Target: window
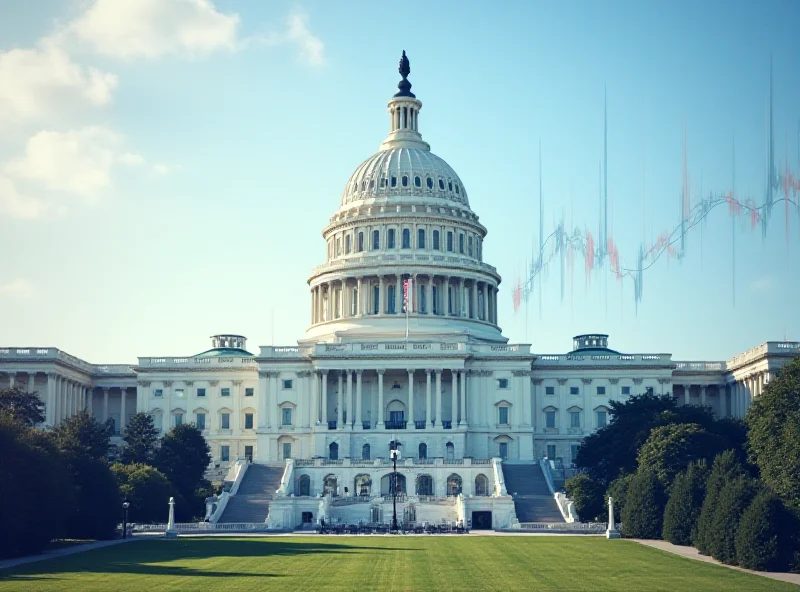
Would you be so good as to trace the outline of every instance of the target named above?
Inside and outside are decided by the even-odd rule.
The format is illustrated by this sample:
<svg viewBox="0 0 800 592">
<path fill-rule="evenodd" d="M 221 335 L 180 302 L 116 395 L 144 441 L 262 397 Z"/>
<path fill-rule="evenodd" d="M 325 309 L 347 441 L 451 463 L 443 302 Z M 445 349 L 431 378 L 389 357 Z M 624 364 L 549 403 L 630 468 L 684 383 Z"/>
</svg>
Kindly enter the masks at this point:
<svg viewBox="0 0 800 592">
<path fill-rule="evenodd" d="M 473 253 L 473 239 L 470 235 L 470 237 L 468 237 L 468 256 L 472 257 Z"/>
<path fill-rule="evenodd" d="M 570 412 L 570 427 L 574 429 L 575 428 L 580 428 L 580 412 L 576 411 L 572 411 L 574 412 Z"/>
<path fill-rule="evenodd" d="M 292 426 L 292 408 L 282 408 L 282 425 L 287 426 Z"/>
<path fill-rule="evenodd" d="M 451 193 L 453 190 L 453 186 L 452 181 L 448 181 L 448 189 Z"/>
<path fill-rule="evenodd" d="M 478 474 L 475 479 L 475 486 L 474 488 L 476 496 L 489 496 L 489 481 L 487 477 L 482 474 Z"/>
<path fill-rule="evenodd" d="M 338 460 L 338 443 L 334 442 L 332 442 L 329 446 L 329 460 Z"/>
<path fill-rule="evenodd" d="M 459 253 L 463 254 L 464 252 L 464 236 L 463 234 L 459 234 Z"/>
<path fill-rule="evenodd" d="M 555 411 L 547 411 L 546 414 L 546 427 L 549 428 L 555 428 Z"/>
<path fill-rule="evenodd" d="M 546 386 L 545 389 L 545 394 L 548 395 L 554 395 L 554 386 Z"/>
<path fill-rule="evenodd" d="M 406 228 L 402 230 L 402 248 L 405 249 L 409 249 L 410 247 L 410 230 Z"/>
<path fill-rule="evenodd" d="M 388 314 L 394 314 L 396 306 L 396 299 L 395 295 L 396 287 L 395 285 L 389 285 L 387 290 L 388 294 Z"/>
<path fill-rule="evenodd" d="M 183 424 L 183 414 L 181 413 L 176 413 L 174 416 L 174 425 L 175 427 L 180 426 Z"/>
<path fill-rule="evenodd" d="M 183 389 L 175 389 L 174 394 L 175 392 L 175 396 L 181 398 L 184 396 L 185 392 L 185 390 Z"/>
<path fill-rule="evenodd" d="M 222 445 L 220 448 L 220 459 L 222 462 L 226 462 L 230 460 L 230 446 L 228 445 Z"/>
<path fill-rule="evenodd" d="M 154 392 L 154 397 L 162 397 L 163 395 L 163 389 L 155 389 Z"/>
<path fill-rule="evenodd" d="M 504 442 L 500 442 L 502 443 L 499 443 L 499 457 L 504 460 L 508 458 L 508 443 Z"/>
<path fill-rule="evenodd" d="M 364 233 L 359 231 L 358 235 L 357 250 L 359 252 L 363 252 L 364 248 Z"/>
<path fill-rule="evenodd" d="M 621 394 L 624 395 L 630 395 L 630 386 L 622 386 L 621 389 Z"/>
<path fill-rule="evenodd" d="M 574 463 L 577 457 L 579 446 L 579 444 L 573 444 L 575 443 L 571 444 L 571 462 L 573 462 Z"/>
<path fill-rule="evenodd" d="M 252 445 L 248 445 L 246 446 L 245 447 L 245 458 L 250 462 L 252 462 L 253 458 L 253 451 L 254 447 Z"/>
<path fill-rule="evenodd" d="M 249 388 L 245 388 L 245 396 L 248 397 L 254 396 L 254 388 L 250 387 Z"/>
<path fill-rule="evenodd" d="M 378 230 L 373 230 L 372 233 L 372 249 L 375 250 L 379 250 L 380 248 L 380 231 Z"/>
<path fill-rule="evenodd" d="M 433 314 L 439 314 L 438 295 L 438 287 L 434 285 L 432 289 L 432 304 L 431 308 Z"/>
<path fill-rule="evenodd" d="M 371 450 L 371 448 L 369 444 L 364 444 L 362 447 L 362 460 L 370 460 Z"/>
<path fill-rule="evenodd" d="M 387 183 L 386 184 L 387 180 L 385 176 L 384 178 L 383 175 L 380 180 L 380 186 L 381 188 L 385 188 Z"/>
<path fill-rule="evenodd" d="M 415 176 L 414 180 L 414 184 L 417 188 L 421 187 L 421 179 L 419 176 Z"/>
<path fill-rule="evenodd" d="M 440 234 L 439 230 L 434 230 L 433 233 L 433 249 L 436 250 L 440 250 Z"/>
<path fill-rule="evenodd" d="M 387 248 L 390 249 L 394 249 L 395 247 L 395 229 L 391 228 L 388 231 L 387 244 Z"/>
<path fill-rule="evenodd" d="M 197 397 L 205 397 L 206 395 L 206 389 L 204 388 L 198 388 L 197 391 Z"/>
<path fill-rule="evenodd" d="M 206 413 L 197 413 L 196 416 L 196 426 L 198 430 L 202 430 L 206 429 L 205 414 Z"/>
<path fill-rule="evenodd" d="M 607 412 L 605 411 L 597 411 L 597 427 L 600 428 L 605 427 L 607 424 Z"/>
<path fill-rule="evenodd" d="M 351 236 L 348 234 L 345 238 L 345 254 L 350 254 L 351 248 Z"/>
<path fill-rule="evenodd" d="M 606 393 L 606 391 L 605 386 L 598 386 L 596 389 L 597 396 L 598 395 L 605 395 Z"/>
<path fill-rule="evenodd" d="M 421 459 L 427 459 L 427 444 L 425 443 L 420 443 L 418 447 L 418 458 Z"/>
<path fill-rule="evenodd" d="M 222 413 L 221 416 L 221 420 L 220 429 L 221 429 L 225 430 L 230 429 L 230 414 L 228 413 Z"/>
<path fill-rule="evenodd" d="M 447 251 L 452 253 L 453 249 L 453 234 L 450 230 L 447 233 Z"/>
<path fill-rule="evenodd" d="M 339 256 L 341 255 L 341 238 L 337 237 L 335 242 L 336 246 L 336 255 Z"/>
<path fill-rule="evenodd" d="M 431 177 L 427 177 L 426 180 L 426 184 L 428 189 L 432 189 L 433 187 L 433 180 Z"/>
<path fill-rule="evenodd" d="M 425 230 L 420 228 L 418 231 L 417 248 L 420 249 L 425 249 Z"/>
<path fill-rule="evenodd" d="M 291 443 L 283 443 L 282 446 L 283 460 L 291 458 L 292 453 L 291 452 Z"/>
<path fill-rule="evenodd" d="M 407 187 L 409 181 L 408 176 L 404 175 L 401 180 L 402 181 L 402 185 L 403 187 Z"/>
<path fill-rule="evenodd" d="M 547 458 L 550 459 L 555 459 L 556 457 L 556 445 L 554 444 L 548 444 L 547 447 Z"/>
<path fill-rule="evenodd" d="M 380 310 L 380 290 L 379 286 L 373 286 L 373 314 L 379 314 Z"/>
<path fill-rule="evenodd" d="M 444 190 L 445 186 L 444 181 L 441 179 L 439 179 L 438 182 L 439 188 L 440 190 Z"/>
<path fill-rule="evenodd" d="M 229 397 L 230 395 L 230 388 L 226 388 L 221 388 L 221 396 L 224 397 Z"/>
<path fill-rule="evenodd" d="M 310 496 L 310 477 L 307 475 L 303 475 L 297 480 L 296 495 L 299 496 Z"/>
<path fill-rule="evenodd" d="M 245 418 L 245 423 L 244 428 L 247 429 L 253 429 L 253 417 L 254 417 L 253 413 L 245 413 L 244 420 Z"/>
<path fill-rule="evenodd" d="M 292 389 L 293 387 L 293 380 L 291 379 L 285 379 L 282 381 L 283 389 Z"/>
<path fill-rule="evenodd" d="M 506 406 L 500 406 L 499 409 L 499 425 L 508 425 L 508 414 L 509 408 Z"/>
<path fill-rule="evenodd" d="M 153 423 L 156 430 L 161 431 L 162 431 L 163 425 L 163 417 L 161 413 L 156 413 L 158 414 L 153 415 Z"/>
<path fill-rule="evenodd" d="M 396 187 L 397 185 L 397 178 L 396 176 L 392 176 L 391 181 L 391 187 Z"/>
<path fill-rule="evenodd" d="M 578 395 L 580 394 L 579 389 L 579 387 L 575 386 L 571 386 L 570 389 L 570 395 Z"/>
</svg>

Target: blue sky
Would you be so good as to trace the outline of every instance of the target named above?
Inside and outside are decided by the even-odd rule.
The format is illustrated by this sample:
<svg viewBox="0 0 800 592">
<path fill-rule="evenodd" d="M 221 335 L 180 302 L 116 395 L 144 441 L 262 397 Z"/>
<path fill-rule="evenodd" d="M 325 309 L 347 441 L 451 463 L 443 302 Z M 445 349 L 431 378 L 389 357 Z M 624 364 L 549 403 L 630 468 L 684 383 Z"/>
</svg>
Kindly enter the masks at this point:
<svg viewBox="0 0 800 592">
<path fill-rule="evenodd" d="M 800 10 L 797 2 L 551 2 L 408 1 L 399 5 L 367 1 L 313 2 L 105 0 L 82 2 L 0 0 L 0 345 L 56 346 L 93 362 L 133 362 L 136 356 L 193 354 L 207 348 L 207 335 L 225 331 L 248 335 L 251 352 L 264 343 L 291 344 L 305 333 L 309 310 L 307 276 L 326 256 L 320 230 L 335 210 L 349 173 L 376 149 L 389 128 L 385 105 L 398 83 L 397 62 L 404 48 L 411 60 L 413 90 L 424 103 L 419 129 L 435 151 L 460 173 L 473 207 L 489 230 L 483 256 L 502 273 L 500 323 L 511 342 L 529 342 L 541 354 L 567 351 L 574 333 L 609 332 L 611 346 L 625 352 L 672 352 L 675 359 L 724 359 L 767 340 L 800 339 L 796 295 L 800 289 L 800 216 L 790 207 L 788 241 L 783 203 L 773 209 L 766 238 L 720 207 L 690 233 L 684 258 L 663 258 L 645 272 L 643 298 L 636 310 L 632 281 L 617 281 L 606 267 L 586 275 L 579 257 L 562 303 L 558 260 L 544 275 L 540 317 L 538 293 L 515 315 L 511 295 L 538 240 L 539 144 L 542 148 L 545 233 L 563 219 L 567 227 L 596 232 L 599 217 L 598 172 L 603 153 L 603 95 L 607 92 L 610 226 L 624 266 L 635 266 L 638 247 L 679 222 L 684 128 L 691 199 L 732 189 L 734 152 L 736 195 L 764 200 L 769 63 L 773 59 L 775 152 L 778 169 L 800 170 L 800 44 L 795 29 Z"/>
</svg>

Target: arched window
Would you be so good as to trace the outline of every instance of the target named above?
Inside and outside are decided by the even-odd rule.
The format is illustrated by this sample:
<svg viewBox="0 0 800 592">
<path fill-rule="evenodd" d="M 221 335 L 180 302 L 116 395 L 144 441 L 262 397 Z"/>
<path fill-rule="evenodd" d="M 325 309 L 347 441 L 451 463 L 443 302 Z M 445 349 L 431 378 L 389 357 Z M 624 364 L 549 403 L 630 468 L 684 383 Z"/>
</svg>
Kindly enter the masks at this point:
<svg viewBox="0 0 800 592">
<path fill-rule="evenodd" d="M 359 232 L 358 234 L 357 249 L 358 252 L 363 252 L 364 250 L 364 234 L 363 232 Z"/>
<path fill-rule="evenodd" d="M 402 186 L 407 188 L 409 180 L 408 176 L 404 175 L 401 180 L 402 182 Z"/>
<path fill-rule="evenodd" d="M 388 301 L 387 314 L 395 314 L 396 310 L 396 295 L 395 293 L 396 289 L 396 285 L 390 284 L 387 291 L 388 295 Z"/>
<path fill-rule="evenodd" d="M 371 487 L 372 483 L 370 475 L 366 474 L 360 474 L 355 477 L 354 482 L 354 492 L 353 492 L 355 496 L 371 496 Z"/>
<path fill-rule="evenodd" d="M 453 251 L 453 232 L 448 230 L 447 235 L 447 249 L 448 253 Z"/>
<path fill-rule="evenodd" d="M 415 176 L 414 181 L 414 183 L 415 187 L 420 188 L 421 186 L 421 179 L 419 176 Z"/>
<path fill-rule="evenodd" d="M 455 192 L 458 196 L 459 192 L 459 186 L 457 183 L 455 186 Z"/>
<path fill-rule="evenodd" d="M 433 249 L 436 250 L 440 250 L 440 231 L 438 230 L 434 230 L 433 233 Z"/>
<path fill-rule="evenodd" d="M 387 248 L 390 249 L 394 249 L 395 247 L 395 229 L 391 228 L 389 230 L 388 228 L 387 244 Z"/>
<path fill-rule="evenodd" d="M 417 477 L 416 484 L 416 495 L 434 496 L 434 485 L 432 477 L 429 475 L 421 475 Z"/>
<path fill-rule="evenodd" d="M 380 248 L 380 231 L 378 230 L 373 230 L 372 235 L 372 249 L 375 250 L 379 250 Z"/>
<path fill-rule="evenodd" d="M 338 495 L 338 481 L 336 476 L 331 474 L 325 477 L 323 482 L 324 484 L 323 495 L 329 494 L 335 497 Z"/>
<path fill-rule="evenodd" d="M 379 286 L 373 286 L 373 314 L 377 315 L 380 311 L 380 291 Z"/>
<path fill-rule="evenodd" d="M 433 180 L 431 177 L 427 177 L 426 180 L 426 184 L 428 189 L 433 189 Z"/>
<path fill-rule="evenodd" d="M 338 460 L 338 456 L 339 448 L 338 443 L 334 442 L 332 442 L 329 446 L 329 459 L 332 460 Z"/>
<path fill-rule="evenodd" d="M 369 444 L 364 444 L 362 447 L 362 459 L 365 460 L 370 460 L 371 449 Z"/>
<path fill-rule="evenodd" d="M 351 237 L 348 233 L 345 238 L 345 254 L 350 254 L 351 250 Z"/>
<path fill-rule="evenodd" d="M 402 230 L 402 248 L 405 249 L 409 249 L 410 247 L 410 229 L 406 228 Z"/>
<path fill-rule="evenodd" d="M 462 480 L 460 476 L 456 474 L 451 474 L 447 480 L 447 496 L 459 496 L 462 492 Z"/>
<path fill-rule="evenodd" d="M 438 183 L 439 187 L 440 190 L 444 190 L 445 186 L 444 181 L 445 180 L 439 179 Z"/>
<path fill-rule="evenodd" d="M 468 256 L 472 257 L 473 253 L 473 239 L 470 235 L 470 237 L 468 237 Z"/>
<path fill-rule="evenodd" d="M 446 460 L 454 460 L 454 446 L 452 442 L 448 442 L 446 445 Z"/>
<path fill-rule="evenodd" d="M 423 443 L 420 443 L 418 447 L 418 458 L 421 459 L 427 459 L 427 444 Z"/>
<path fill-rule="evenodd" d="M 417 248 L 420 249 L 425 249 L 425 231 L 423 228 L 419 228 L 418 231 L 418 235 Z"/>
<path fill-rule="evenodd" d="M 310 477 L 307 475 L 302 475 L 297 479 L 296 484 L 296 496 L 310 496 Z"/>
<path fill-rule="evenodd" d="M 340 256 L 341 254 L 341 239 L 342 238 L 338 237 L 336 239 L 336 256 Z"/>
<path fill-rule="evenodd" d="M 434 315 L 440 314 L 439 309 L 438 298 L 438 294 L 439 290 L 438 286 L 434 285 L 432 291 L 432 304 L 431 308 Z"/>
<path fill-rule="evenodd" d="M 464 254 L 464 236 L 463 234 L 459 234 L 459 242 L 458 240 L 459 248 L 459 253 Z"/>
<path fill-rule="evenodd" d="M 487 477 L 482 474 L 478 474 L 475 479 L 475 496 L 489 496 L 489 481 Z"/>
<path fill-rule="evenodd" d="M 374 189 L 374 183 L 375 183 L 374 179 L 371 179 L 369 183 L 369 187 L 370 189 Z"/>
<path fill-rule="evenodd" d="M 396 176 L 392 176 L 391 179 L 391 187 L 393 187 L 393 188 L 397 186 L 397 178 Z"/>
<path fill-rule="evenodd" d="M 451 193 L 453 190 L 453 186 L 452 181 L 448 181 L 448 188 Z"/>
<path fill-rule="evenodd" d="M 380 182 L 380 186 L 381 188 L 385 188 L 386 186 L 386 177 L 381 177 Z"/>
</svg>

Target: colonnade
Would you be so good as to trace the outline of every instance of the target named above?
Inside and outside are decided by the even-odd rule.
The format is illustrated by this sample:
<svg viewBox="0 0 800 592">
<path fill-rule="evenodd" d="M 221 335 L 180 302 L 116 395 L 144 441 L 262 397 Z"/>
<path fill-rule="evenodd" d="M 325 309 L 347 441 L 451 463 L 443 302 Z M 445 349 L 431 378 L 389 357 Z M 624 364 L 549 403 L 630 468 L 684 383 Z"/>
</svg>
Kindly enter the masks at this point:
<svg viewBox="0 0 800 592">
<path fill-rule="evenodd" d="M 315 384 L 312 390 L 312 404 L 313 424 L 318 425 L 327 423 L 329 429 L 347 430 L 380 429 L 390 430 L 439 428 L 448 429 L 467 424 L 466 410 L 467 374 L 464 369 L 408 369 L 404 371 L 407 376 L 404 392 L 406 404 L 402 420 L 391 421 L 387 409 L 385 381 L 387 369 L 367 370 L 357 369 L 335 370 L 315 370 Z M 377 419 L 373 413 L 372 421 L 364 420 L 362 386 L 364 372 L 375 372 L 377 379 Z M 417 372 L 425 372 L 425 395 L 424 406 L 416 407 L 415 377 Z M 335 420 L 327 417 L 329 396 L 335 396 Z M 442 394 L 442 378 L 444 373 L 450 373 L 450 392 Z M 443 397 L 450 397 L 450 417 L 444 417 Z M 332 387 L 331 381 L 336 387 L 334 394 Z M 392 373 L 393 380 L 398 377 Z"/>
<path fill-rule="evenodd" d="M 750 407 L 754 399 L 761 394 L 772 377 L 771 372 L 757 372 L 743 377 L 730 384 L 730 405 L 729 416 L 743 418 Z"/>
<path fill-rule="evenodd" d="M 467 318 L 497 324 L 497 286 L 493 283 L 476 278 L 444 276 L 433 274 L 373 275 L 369 276 L 342 277 L 319 283 L 311 288 L 311 321 L 315 324 L 345 317 L 382 316 L 404 314 L 404 294 L 403 283 L 404 277 L 412 277 L 414 290 L 411 314 Z"/>
<path fill-rule="evenodd" d="M 45 403 L 45 424 L 52 426 L 86 408 L 91 413 L 91 387 L 81 381 L 55 373 L 27 369 L 16 371 L 5 371 L 9 378 L 9 388 L 18 387 L 30 393 L 38 391 L 40 399 Z M 46 384 L 42 383 L 37 386 L 36 379 L 39 374 L 46 376 Z"/>
</svg>

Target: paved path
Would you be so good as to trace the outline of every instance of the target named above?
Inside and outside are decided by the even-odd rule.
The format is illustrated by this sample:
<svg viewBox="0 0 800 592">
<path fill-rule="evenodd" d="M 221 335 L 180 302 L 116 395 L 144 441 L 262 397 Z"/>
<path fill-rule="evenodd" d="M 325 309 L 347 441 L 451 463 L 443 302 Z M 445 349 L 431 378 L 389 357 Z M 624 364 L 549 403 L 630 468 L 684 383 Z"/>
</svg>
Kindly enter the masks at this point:
<svg viewBox="0 0 800 592">
<path fill-rule="evenodd" d="M 74 554 L 105 547 L 131 542 L 135 540 L 143 540 L 139 537 L 132 537 L 132 538 L 103 541 L 74 545 L 44 552 L 40 554 L 4 560 L 0 561 L 0 570 L 45 560 Z"/>
<path fill-rule="evenodd" d="M 701 555 L 697 549 L 693 547 L 675 545 L 666 541 L 658 540 L 631 539 L 641 544 L 688 558 L 718 565 L 728 568 L 781 581 L 790 583 L 800 585 L 800 574 L 795 574 L 779 572 L 765 572 L 749 570 L 739 567 L 724 564 L 709 556 Z"/>
</svg>

